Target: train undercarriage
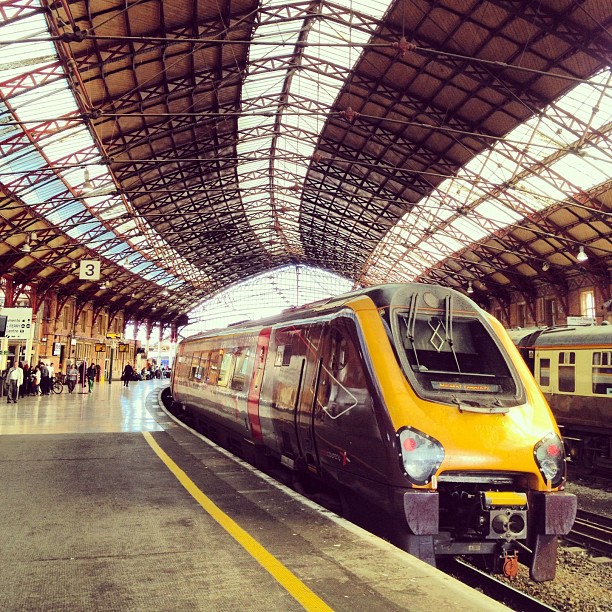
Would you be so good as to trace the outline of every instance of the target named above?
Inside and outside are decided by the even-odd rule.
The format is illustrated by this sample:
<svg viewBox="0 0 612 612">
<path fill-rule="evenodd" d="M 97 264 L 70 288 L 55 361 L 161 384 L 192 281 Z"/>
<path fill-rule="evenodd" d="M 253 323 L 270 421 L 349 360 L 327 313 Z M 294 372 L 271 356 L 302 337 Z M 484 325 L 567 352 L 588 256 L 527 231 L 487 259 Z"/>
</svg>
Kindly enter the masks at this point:
<svg viewBox="0 0 612 612">
<path fill-rule="evenodd" d="M 612 438 L 607 431 L 601 432 L 595 432 L 570 426 L 562 427 L 562 433 L 569 465 L 582 473 L 589 475 L 594 474 L 600 474 L 609 478 L 612 477 Z"/>
</svg>

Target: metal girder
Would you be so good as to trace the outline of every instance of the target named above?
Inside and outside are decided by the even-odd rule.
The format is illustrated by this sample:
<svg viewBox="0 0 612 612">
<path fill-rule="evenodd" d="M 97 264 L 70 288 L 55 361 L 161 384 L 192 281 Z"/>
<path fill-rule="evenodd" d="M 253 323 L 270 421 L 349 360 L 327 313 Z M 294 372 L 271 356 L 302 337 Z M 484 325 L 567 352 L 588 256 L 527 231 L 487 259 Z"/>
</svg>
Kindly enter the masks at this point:
<svg viewBox="0 0 612 612">
<path fill-rule="evenodd" d="M 44 5 L 61 61 L 44 60 L 0 85 L 8 103 L 0 151 L 14 165 L 6 183 L 22 201 L 34 199 L 44 190 L 57 195 L 30 207 L 43 216 L 66 212 L 60 228 L 108 256 L 108 271 L 127 281 L 113 300 L 139 312 L 151 305 L 156 284 L 171 283 L 197 300 L 226 284 L 285 261 L 312 263 L 367 282 L 369 273 L 381 275 L 385 269 L 407 280 L 412 275 L 444 281 L 444 263 L 491 283 L 503 299 L 505 283 L 530 296 L 544 278 L 554 284 L 571 277 L 571 260 L 562 250 L 576 242 L 602 249 L 609 238 L 608 199 L 579 189 L 553 167 L 565 150 L 545 158 L 531 147 L 499 140 L 524 118 L 540 116 L 546 105 L 561 133 L 576 149 L 596 147 L 605 155 L 611 128 L 595 129 L 551 103 L 576 82 L 606 65 L 605 29 L 611 17 L 588 20 L 593 0 L 566 7 L 563 17 L 549 0 L 540 3 L 479 0 L 467 6 L 444 2 L 426 7 L 395 2 L 380 20 L 355 12 L 349 4 L 316 0 L 267 4 L 222 0 L 216 5 L 187 0 L 179 19 L 162 0 L 152 9 L 136 2 L 124 7 L 78 0 Z M 23 279 L 52 282 L 83 250 L 43 238 L 52 251 L 35 253 L 37 262 L 10 251 L 24 239 L 13 234 L 42 224 L 13 214 L 10 243 L 0 262 L 13 261 Z M 19 111 L 9 106 L 19 98 L 61 83 L 64 72 L 80 110 L 19 125 Z M 34 144 L 42 154 L 54 139 L 70 133 L 76 122 L 95 139 L 92 147 L 78 147 L 51 169 L 32 169 L 28 158 Z M 464 164 L 495 144 L 490 160 L 512 160 L 511 178 L 498 185 Z M 79 186 L 69 186 L 70 168 L 106 165 L 109 173 L 96 177 L 94 187 L 102 197 L 80 197 Z M 357 64 L 348 68 L 342 53 L 319 53 L 317 34 L 352 46 L 349 28 L 361 35 Z M 562 204 L 545 207 L 529 193 L 536 178 L 569 195 Z M 583 266 L 581 282 L 591 279 L 604 289 L 610 258 L 602 251 L 602 258 Z M 125 255 L 146 279 L 136 293 L 133 276 L 117 263 Z M 10 2 L 21 19 L 37 9 L 33 0 Z M 489 217 L 483 205 L 498 202 L 511 224 Z M 465 183 L 469 196 L 455 189 L 444 195 L 442 182 L 452 177 Z M 271 41 L 271 31 L 279 32 L 278 48 L 261 54 L 248 49 Z M 175 316 L 185 304 L 175 297 L 157 316 Z M 317 99 L 318 86 L 337 88 L 339 93 Z M 549 271 L 533 275 L 542 262 L 557 262 Z M 456 245 L 474 243 L 471 227 L 480 239 L 469 252 Z M 279 86 L 268 92 L 262 84 L 267 76 Z M 394 260 L 374 269 L 386 252 Z M 104 294 L 82 287 L 96 301 Z M 0 7 L 0 24 L 10 18 Z M 26 163 L 29 174 L 13 171 Z M 54 187 L 57 179 L 64 181 L 65 190 Z M 450 271 L 447 283 L 458 283 Z"/>
<path fill-rule="evenodd" d="M 591 56 L 599 63 L 605 64 L 609 59 L 609 46 L 606 42 L 597 40 L 593 41 L 593 37 L 578 27 L 576 22 L 568 17 L 568 10 L 558 11 L 551 10 L 550 6 L 540 4 L 536 6 L 528 0 L 524 0 L 514 3 L 509 3 L 504 0 L 490 0 L 495 4 L 512 15 L 529 23 L 546 33 L 555 35 L 572 47 L 577 48 L 586 55 Z M 580 10 L 580 5 L 575 5 L 576 10 Z M 602 31 L 606 28 L 603 24 Z"/>
</svg>

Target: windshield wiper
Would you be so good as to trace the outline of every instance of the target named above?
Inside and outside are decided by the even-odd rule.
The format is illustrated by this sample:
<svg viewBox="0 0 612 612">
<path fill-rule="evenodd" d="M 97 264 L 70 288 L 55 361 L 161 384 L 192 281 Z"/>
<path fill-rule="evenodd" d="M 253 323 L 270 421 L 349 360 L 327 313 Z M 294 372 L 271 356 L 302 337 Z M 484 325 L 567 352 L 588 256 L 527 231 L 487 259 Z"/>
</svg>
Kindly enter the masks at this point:
<svg viewBox="0 0 612 612">
<path fill-rule="evenodd" d="M 496 406 L 492 406 L 472 405 L 467 403 L 463 403 L 457 398 L 453 396 L 451 402 L 457 405 L 459 412 L 466 412 L 486 414 L 505 414 L 509 412 L 509 407 L 506 406 L 502 406 L 498 399 L 495 402 Z"/>
<path fill-rule="evenodd" d="M 461 374 L 461 370 L 456 352 L 454 348 L 454 342 L 452 324 L 453 326 L 452 301 L 452 295 L 448 294 L 445 298 L 445 326 L 446 340 L 449 345 L 455 361 L 457 368 L 457 372 Z"/>
<path fill-rule="evenodd" d="M 421 367 L 418 356 L 418 352 L 415 345 L 414 336 L 415 329 L 418 310 L 418 293 L 411 293 L 408 306 L 408 312 L 405 317 L 406 323 L 406 336 L 410 341 L 411 346 L 413 350 L 415 361 L 415 368 L 420 371 Z"/>
</svg>

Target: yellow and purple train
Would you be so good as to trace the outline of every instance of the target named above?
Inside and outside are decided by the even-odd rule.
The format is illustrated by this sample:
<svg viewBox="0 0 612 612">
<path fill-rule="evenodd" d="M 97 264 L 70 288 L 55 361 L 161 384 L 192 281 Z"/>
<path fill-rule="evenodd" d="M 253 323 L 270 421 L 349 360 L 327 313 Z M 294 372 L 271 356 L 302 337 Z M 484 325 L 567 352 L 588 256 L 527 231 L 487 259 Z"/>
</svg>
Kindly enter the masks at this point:
<svg viewBox="0 0 612 612">
<path fill-rule="evenodd" d="M 348 516 L 368 515 L 377 525 L 385 525 L 388 539 L 430 564 L 443 555 L 470 555 L 483 561 L 491 571 L 513 574 L 518 558 L 529 567 L 534 581 L 554 579 L 558 536 L 569 532 L 576 513 L 576 497 L 564 491 L 566 465 L 563 445 L 551 411 L 521 357 L 502 326 L 467 297 L 448 288 L 421 284 L 389 284 L 358 291 L 287 311 L 273 320 L 250 322 L 188 338 L 180 343 L 171 381 L 173 408 L 189 415 L 203 431 L 256 464 L 284 470 L 298 488 L 334 494 Z"/>
</svg>

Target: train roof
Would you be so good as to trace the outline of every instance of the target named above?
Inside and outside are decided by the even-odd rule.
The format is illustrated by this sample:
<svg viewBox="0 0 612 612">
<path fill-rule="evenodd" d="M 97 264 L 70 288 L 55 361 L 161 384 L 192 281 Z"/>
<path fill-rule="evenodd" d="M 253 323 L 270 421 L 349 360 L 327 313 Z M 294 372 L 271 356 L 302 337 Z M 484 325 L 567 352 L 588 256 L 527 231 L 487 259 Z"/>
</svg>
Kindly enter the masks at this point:
<svg viewBox="0 0 612 612">
<path fill-rule="evenodd" d="M 531 328 L 508 330 L 508 333 L 515 344 L 520 347 L 530 346 L 541 347 L 580 346 L 586 345 L 612 349 L 612 325 L 601 325 L 597 326 L 564 326 L 544 328 Z"/>
<path fill-rule="evenodd" d="M 423 283 L 392 283 L 381 285 L 373 286 L 331 297 L 297 307 L 288 309 L 275 316 L 253 321 L 241 321 L 224 328 L 209 330 L 185 339 L 193 340 L 219 334 L 225 334 L 247 329 L 257 329 L 312 316 L 336 309 L 361 296 L 367 296 L 372 300 L 376 308 L 388 307 L 397 303 L 397 297 L 417 293 L 423 297 L 421 304 L 427 305 L 427 294 L 433 294 L 439 299 L 447 295 L 452 294 L 455 300 L 453 310 L 474 311 L 481 312 L 480 307 L 468 297 L 461 293 L 448 287 Z"/>
<path fill-rule="evenodd" d="M 529 328 L 519 328 L 506 330 L 514 344 L 518 346 L 524 346 L 533 344 L 538 335 L 543 332 L 546 328 L 536 327 L 531 327 Z"/>
</svg>

